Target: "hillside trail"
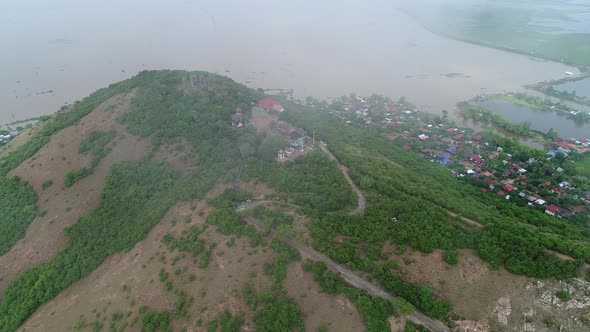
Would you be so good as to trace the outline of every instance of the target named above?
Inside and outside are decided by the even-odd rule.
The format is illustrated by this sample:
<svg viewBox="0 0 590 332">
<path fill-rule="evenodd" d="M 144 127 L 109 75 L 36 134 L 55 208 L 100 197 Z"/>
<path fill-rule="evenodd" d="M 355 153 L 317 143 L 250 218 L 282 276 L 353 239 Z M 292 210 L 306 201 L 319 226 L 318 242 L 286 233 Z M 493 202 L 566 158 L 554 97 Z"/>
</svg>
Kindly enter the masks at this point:
<svg viewBox="0 0 590 332">
<path fill-rule="evenodd" d="M 363 213 L 365 211 L 366 203 L 366 199 L 364 195 L 352 180 L 349 175 L 348 170 L 332 153 L 327 147 L 327 145 L 323 143 L 319 143 L 321 148 L 328 156 L 330 160 L 336 161 L 338 167 L 342 172 L 345 178 L 353 190 L 356 194 L 358 198 L 357 208 L 349 213 L 351 215 L 355 215 Z"/>
<path fill-rule="evenodd" d="M 349 284 L 354 287 L 365 290 L 370 294 L 390 301 L 396 299 L 393 295 L 353 272 L 353 271 L 334 261 L 325 255 L 293 238 L 286 238 L 285 243 L 298 250 L 302 256 L 306 257 L 313 260 L 323 262 L 330 270 L 335 271 Z M 413 313 L 406 317 L 418 324 L 422 325 L 435 332 L 450 332 L 449 328 L 441 322 L 435 319 L 429 317 L 423 313 L 415 309 Z M 259 229 L 265 229 L 263 222 L 259 219 L 254 217 L 241 215 L 242 220 L 249 224 L 254 226 Z M 266 203 L 266 201 L 258 201 L 239 205 L 235 211 L 242 212 L 246 210 Z M 272 228 L 270 232 L 271 237 L 275 233 Z"/>
</svg>

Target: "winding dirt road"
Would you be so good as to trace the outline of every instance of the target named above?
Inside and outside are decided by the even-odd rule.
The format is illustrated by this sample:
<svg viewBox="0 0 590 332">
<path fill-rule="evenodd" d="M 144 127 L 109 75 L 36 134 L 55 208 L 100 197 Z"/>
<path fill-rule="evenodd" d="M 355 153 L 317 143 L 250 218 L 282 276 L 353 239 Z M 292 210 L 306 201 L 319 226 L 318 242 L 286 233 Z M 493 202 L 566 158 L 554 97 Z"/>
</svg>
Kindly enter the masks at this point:
<svg viewBox="0 0 590 332">
<path fill-rule="evenodd" d="M 324 152 L 328 154 L 330 160 L 336 161 L 338 166 L 342 172 L 345 178 L 350 185 L 352 189 L 357 195 L 358 199 L 357 208 L 349 213 L 351 215 L 356 215 L 364 212 L 366 205 L 366 199 L 364 195 L 352 180 L 349 175 L 346 166 L 342 165 L 338 159 L 331 153 L 325 144 L 320 143 L 321 148 Z"/>
<path fill-rule="evenodd" d="M 310 259 L 323 262 L 330 270 L 335 271 L 348 283 L 353 287 L 366 290 L 370 294 L 388 300 L 392 300 L 396 297 L 368 281 L 342 265 L 337 263 L 325 255 L 310 247 L 292 238 L 287 238 L 285 242 L 299 251 L 301 255 Z M 418 324 L 422 325 L 435 332 L 450 332 L 450 329 L 441 322 L 435 319 L 431 318 L 419 311 L 414 310 L 414 312 L 406 317 Z M 253 207 L 270 203 L 270 201 L 258 201 L 241 204 L 235 210 L 241 212 Z M 242 220 L 260 229 L 265 228 L 261 220 L 256 218 L 242 215 Z M 271 230 L 271 235 L 274 235 L 274 230 Z"/>
</svg>

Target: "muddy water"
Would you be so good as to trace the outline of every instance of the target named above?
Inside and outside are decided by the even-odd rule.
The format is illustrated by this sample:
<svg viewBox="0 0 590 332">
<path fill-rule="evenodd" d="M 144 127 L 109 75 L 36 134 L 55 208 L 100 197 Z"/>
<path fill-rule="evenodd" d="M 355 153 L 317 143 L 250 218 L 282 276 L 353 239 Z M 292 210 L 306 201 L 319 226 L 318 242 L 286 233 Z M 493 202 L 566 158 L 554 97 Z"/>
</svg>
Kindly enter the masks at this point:
<svg viewBox="0 0 590 332">
<path fill-rule="evenodd" d="M 1 1 L 0 6 L 0 39 L 3 50 L 0 54 L 0 123 L 53 112 L 66 102 L 73 102 L 110 83 L 127 78 L 144 69 L 159 69 L 168 68 L 211 71 L 227 75 L 254 88 L 293 88 L 297 98 L 311 95 L 322 98 L 334 97 L 354 91 L 360 94 L 379 93 L 392 97 L 406 96 L 424 110 L 435 112 L 453 108 L 457 101 L 468 99 L 477 94 L 520 90 L 522 85 L 540 81 L 561 78 L 565 71 L 578 72 L 572 68 L 561 64 L 535 61 L 527 57 L 445 39 L 428 32 L 409 17 L 395 9 L 390 1 L 329 1 L 281 2 L 268 0 L 254 1 L 167 1 L 143 0 L 90 2 L 57 0 Z"/>
<path fill-rule="evenodd" d="M 554 86 L 555 89 L 559 91 L 564 91 L 570 93 L 574 93 L 578 96 L 590 101 L 590 77 L 585 79 L 576 81 L 572 81 L 564 83 Z"/>
<path fill-rule="evenodd" d="M 554 112 L 545 112 L 532 109 L 528 107 L 512 104 L 511 102 L 501 99 L 493 99 L 486 101 L 477 103 L 478 105 L 495 113 L 514 123 L 529 122 L 531 125 L 531 129 L 537 130 L 545 133 L 552 129 L 557 131 L 561 137 L 568 138 L 590 138 L 590 124 L 577 123 L 572 120 L 567 118 L 567 114 Z"/>
</svg>

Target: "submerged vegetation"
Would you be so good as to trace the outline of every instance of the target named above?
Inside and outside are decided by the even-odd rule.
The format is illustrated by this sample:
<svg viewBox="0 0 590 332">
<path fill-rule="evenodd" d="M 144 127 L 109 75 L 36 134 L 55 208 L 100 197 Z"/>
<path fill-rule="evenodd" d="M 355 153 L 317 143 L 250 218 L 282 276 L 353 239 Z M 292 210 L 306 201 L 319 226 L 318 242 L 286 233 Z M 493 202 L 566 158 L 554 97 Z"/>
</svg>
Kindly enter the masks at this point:
<svg viewBox="0 0 590 332">
<path fill-rule="evenodd" d="M 484 121 L 489 122 L 507 131 L 507 132 L 526 137 L 533 137 L 537 135 L 530 129 L 531 125 L 529 122 L 524 122 L 517 124 L 511 122 L 499 115 L 495 114 L 491 111 L 484 108 L 473 105 L 467 102 L 461 102 L 459 105 L 459 110 L 462 116 L 466 118 L 470 118 L 479 121 Z"/>
</svg>

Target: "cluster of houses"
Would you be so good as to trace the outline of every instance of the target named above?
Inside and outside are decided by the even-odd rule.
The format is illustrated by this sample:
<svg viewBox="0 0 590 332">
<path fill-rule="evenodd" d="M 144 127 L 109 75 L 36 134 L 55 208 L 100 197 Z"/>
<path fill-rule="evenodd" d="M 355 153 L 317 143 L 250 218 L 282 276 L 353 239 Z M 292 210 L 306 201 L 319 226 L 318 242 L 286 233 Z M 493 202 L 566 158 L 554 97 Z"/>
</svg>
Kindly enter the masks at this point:
<svg viewBox="0 0 590 332">
<path fill-rule="evenodd" d="M 417 111 L 413 106 L 396 103 L 378 107 L 364 97 L 350 98 L 338 115 L 342 119 L 350 123 L 353 115 L 360 123 L 379 125 L 387 131 L 387 136 L 402 143 L 404 149 L 417 151 L 434 162 L 450 168 L 454 175 L 465 179 L 469 178 L 485 192 L 489 192 L 512 201 L 518 201 L 543 210 L 546 214 L 566 219 L 574 212 L 556 203 L 571 198 L 579 202 L 579 206 L 585 209 L 583 204 L 590 205 L 590 193 L 578 190 L 571 184 L 575 182 L 566 175 L 563 168 L 558 166 L 553 169 L 549 175 L 535 171 L 541 165 L 558 165 L 552 160 L 559 152 L 567 156 L 574 150 L 581 153 L 589 150 L 590 139 L 571 139 L 567 141 L 560 138 L 555 140 L 553 149 L 547 152 L 547 160 L 537 160 L 533 158 L 527 161 L 513 160 L 512 155 L 505 152 L 503 148 L 487 142 L 482 135 L 477 134 L 473 129 L 453 127 L 439 117 L 435 120 L 435 116 Z M 373 121 L 379 117 L 381 121 Z"/>
<path fill-rule="evenodd" d="M 559 152 L 564 153 L 567 157 L 573 150 L 579 153 L 583 153 L 590 150 L 590 139 L 581 139 L 571 138 L 568 140 L 561 138 L 556 138 L 553 144 L 554 148 L 547 153 L 554 156 Z"/>
</svg>

